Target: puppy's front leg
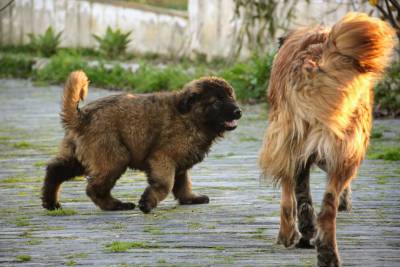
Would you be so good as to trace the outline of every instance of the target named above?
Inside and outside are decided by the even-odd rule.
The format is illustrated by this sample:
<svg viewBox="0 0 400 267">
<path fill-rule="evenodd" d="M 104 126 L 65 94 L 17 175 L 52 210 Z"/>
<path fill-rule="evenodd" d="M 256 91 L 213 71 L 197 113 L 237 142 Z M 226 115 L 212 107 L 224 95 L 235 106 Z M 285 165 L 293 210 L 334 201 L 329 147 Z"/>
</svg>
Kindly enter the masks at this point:
<svg viewBox="0 0 400 267">
<path fill-rule="evenodd" d="M 160 201 L 164 200 L 171 191 L 174 183 L 175 167 L 173 161 L 167 157 L 161 154 L 153 155 L 149 161 L 149 168 L 146 173 L 147 173 L 148 180 L 149 186 L 145 190 L 141 197 L 139 203 L 139 207 L 141 211 L 145 213 L 149 213 L 153 208 L 155 208 Z"/>
<path fill-rule="evenodd" d="M 173 189 L 173 193 L 176 199 L 178 199 L 179 203 L 183 205 L 188 204 L 204 204 L 209 203 L 209 199 L 208 196 L 204 195 L 197 194 L 193 192 L 192 191 L 192 186 L 191 179 L 187 170 L 182 170 L 184 171 L 177 171 L 175 175 L 175 181 Z"/>
</svg>

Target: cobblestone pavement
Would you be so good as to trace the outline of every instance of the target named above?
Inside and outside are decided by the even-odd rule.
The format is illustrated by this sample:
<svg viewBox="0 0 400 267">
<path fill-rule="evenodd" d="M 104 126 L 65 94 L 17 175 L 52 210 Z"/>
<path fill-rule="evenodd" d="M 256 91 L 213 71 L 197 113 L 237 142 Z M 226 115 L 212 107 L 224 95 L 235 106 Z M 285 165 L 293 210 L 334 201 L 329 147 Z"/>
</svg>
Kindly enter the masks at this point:
<svg viewBox="0 0 400 267">
<path fill-rule="evenodd" d="M 279 222 L 279 189 L 274 188 L 267 182 L 260 182 L 256 164 L 257 156 L 266 123 L 266 114 L 264 106 L 243 106 L 245 116 L 240 122 L 238 129 L 229 133 L 213 147 L 207 159 L 192 170 L 194 191 L 209 195 L 211 201 L 209 205 L 179 206 L 171 196 L 150 214 L 144 215 L 138 209 L 124 212 L 102 212 L 85 196 L 85 180 L 80 178 L 64 184 L 61 199 L 63 206 L 67 211 L 65 216 L 52 216 L 41 208 L 39 194 L 46 162 L 56 153 L 58 143 L 63 134 L 58 115 L 60 108 L 61 86 L 35 87 L 27 80 L 0 80 L 0 266 L 57 266 L 61 265 L 102 266 L 315 266 L 315 250 L 286 249 L 275 244 Z M 400 161 L 386 162 L 382 160 L 366 160 L 353 184 L 353 211 L 349 213 L 339 213 L 337 221 L 339 249 L 345 266 L 400 266 Z M 144 174 L 129 170 L 118 182 L 113 192 L 116 197 L 137 203 L 146 183 Z M 400 141 L 400 120 L 381 120 L 375 122 L 375 127 L 384 133 L 374 144 L 378 149 L 382 146 L 398 146 Z M 318 210 L 325 182 L 325 174 L 315 168 L 312 174 L 312 193 Z M 89 100 L 118 92 L 90 89 Z M 123 248 L 124 243 L 130 248 Z"/>
</svg>

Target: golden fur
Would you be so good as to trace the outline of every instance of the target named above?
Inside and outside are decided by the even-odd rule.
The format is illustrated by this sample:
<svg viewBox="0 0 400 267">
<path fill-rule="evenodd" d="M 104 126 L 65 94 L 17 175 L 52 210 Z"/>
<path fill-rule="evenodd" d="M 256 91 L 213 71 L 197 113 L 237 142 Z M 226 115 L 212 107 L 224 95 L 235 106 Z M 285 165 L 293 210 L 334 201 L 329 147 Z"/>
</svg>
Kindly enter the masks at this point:
<svg viewBox="0 0 400 267">
<path fill-rule="evenodd" d="M 281 220 L 281 229 L 278 241 L 288 246 L 293 244 L 297 237 L 297 230 L 294 223 L 296 215 L 296 197 L 298 203 L 300 191 L 296 187 L 301 183 L 300 178 L 308 179 L 307 170 L 313 163 L 317 164 L 327 172 L 329 180 L 320 215 L 318 219 L 318 228 L 317 244 L 320 265 L 333 266 L 339 264 L 334 235 L 326 229 L 334 229 L 334 221 L 339 195 L 355 175 L 360 164 L 363 159 L 368 145 L 372 119 L 373 87 L 388 64 L 394 43 L 394 30 L 386 23 L 377 18 L 373 18 L 361 13 L 350 13 L 331 28 L 302 28 L 289 33 L 274 60 L 268 92 L 270 106 L 269 121 L 259 159 L 259 164 L 264 175 L 270 177 L 282 185 Z M 326 262 L 322 261 L 323 245 L 331 244 L 336 257 L 327 257 Z M 328 209 L 332 204 L 335 211 Z"/>
</svg>

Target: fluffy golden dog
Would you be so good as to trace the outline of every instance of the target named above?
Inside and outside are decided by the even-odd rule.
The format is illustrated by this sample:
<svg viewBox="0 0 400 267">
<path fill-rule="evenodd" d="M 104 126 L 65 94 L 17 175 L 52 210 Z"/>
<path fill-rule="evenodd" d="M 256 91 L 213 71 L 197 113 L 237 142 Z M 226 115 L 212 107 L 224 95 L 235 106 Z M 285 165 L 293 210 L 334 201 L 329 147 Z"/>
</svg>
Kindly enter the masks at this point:
<svg viewBox="0 0 400 267">
<path fill-rule="evenodd" d="M 350 13 L 331 28 L 303 28 L 291 32 L 283 39 L 273 64 L 268 96 L 270 105 L 268 129 L 265 134 L 263 146 L 260 154 L 259 163 L 264 175 L 273 177 L 276 182 L 280 183 L 282 189 L 281 202 L 281 221 L 278 242 L 287 247 L 295 244 L 299 247 L 312 247 L 311 238 L 317 249 L 318 257 L 318 266 L 339 266 L 340 262 L 336 242 L 336 215 L 339 205 L 341 192 L 347 193 L 350 182 L 355 176 L 367 149 L 372 122 L 373 86 L 388 64 L 394 44 L 394 30 L 386 23 L 377 18 L 373 18 L 361 13 Z M 327 172 L 328 180 L 320 211 L 316 219 L 314 213 L 309 187 L 310 166 L 316 164 Z M 343 209 L 350 208 L 344 197 L 342 205 Z M 296 216 L 298 220 L 298 228 L 296 224 Z"/>
</svg>

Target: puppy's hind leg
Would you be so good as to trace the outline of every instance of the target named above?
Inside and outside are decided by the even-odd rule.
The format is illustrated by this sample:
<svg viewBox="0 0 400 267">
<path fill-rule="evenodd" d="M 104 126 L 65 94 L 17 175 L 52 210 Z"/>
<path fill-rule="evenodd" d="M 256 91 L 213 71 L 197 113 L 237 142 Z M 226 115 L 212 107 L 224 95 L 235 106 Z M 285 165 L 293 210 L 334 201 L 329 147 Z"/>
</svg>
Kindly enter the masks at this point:
<svg viewBox="0 0 400 267">
<path fill-rule="evenodd" d="M 87 185 L 86 192 L 93 202 L 103 210 L 109 211 L 124 210 L 131 210 L 135 208 L 135 204 L 130 202 L 123 202 L 115 198 L 111 195 L 111 191 L 114 186 L 116 182 L 125 171 L 127 167 L 117 170 L 110 171 L 94 177 L 90 178 Z"/>
<path fill-rule="evenodd" d="M 57 157 L 50 162 L 47 166 L 46 173 L 42 189 L 42 206 L 47 209 L 50 210 L 61 208 L 58 198 L 60 186 L 65 181 L 71 179 L 84 173 L 84 169 L 82 165 L 76 159 L 72 157 L 68 158 Z"/>
<path fill-rule="evenodd" d="M 135 204 L 130 202 L 123 202 L 113 197 L 111 191 L 115 184 L 122 174 L 126 171 L 130 158 L 127 148 L 120 143 L 118 139 L 111 135 L 110 135 L 97 138 L 97 142 L 93 146 L 86 149 L 88 153 L 86 156 L 87 162 L 91 171 L 87 174 L 91 177 L 88 181 L 86 192 L 93 202 L 103 210 L 111 211 L 120 210 L 131 210 L 135 208 Z"/>
<path fill-rule="evenodd" d="M 176 172 L 175 177 L 175 181 L 174 185 L 173 190 L 172 190 L 175 197 L 179 202 L 181 205 L 190 204 L 204 204 L 209 203 L 209 199 L 208 196 L 204 195 L 197 194 L 193 192 L 192 193 L 192 188 L 191 179 L 189 175 L 187 170 L 183 170 L 185 171 L 180 171 Z"/>
</svg>

